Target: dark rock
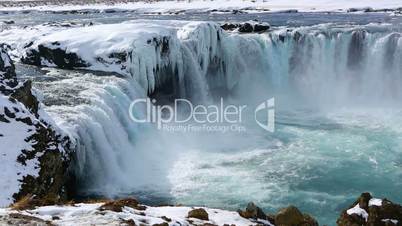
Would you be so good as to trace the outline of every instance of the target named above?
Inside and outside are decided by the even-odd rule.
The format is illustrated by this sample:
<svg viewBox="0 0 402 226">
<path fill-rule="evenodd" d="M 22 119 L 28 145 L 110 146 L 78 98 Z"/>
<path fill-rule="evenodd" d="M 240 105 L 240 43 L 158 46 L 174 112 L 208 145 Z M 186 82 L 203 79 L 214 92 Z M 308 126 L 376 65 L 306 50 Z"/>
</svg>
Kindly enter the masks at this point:
<svg viewBox="0 0 402 226">
<path fill-rule="evenodd" d="M 127 199 L 122 199 L 114 201 L 111 201 L 106 203 L 99 208 L 102 212 L 103 211 L 107 210 L 117 212 L 122 212 L 123 207 L 128 207 L 136 209 L 139 205 L 139 203 L 136 199 L 132 198 L 125 198 Z"/>
<path fill-rule="evenodd" d="M 262 32 L 267 31 L 270 27 L 269 25 L 265 24 L 255 24 L 254 27 L 254 32 Z"/>
<path fill-rule="evenodd" d="M 17 116 L 12 112 L 6 107 L 4 107 L 4 114 L 9 118 L 14 118 Z"/>
<path fill-rule="evenodd" d="M 9 123 L 11 122 L 6 118 L 5 117 L 4 115 L 0 114 L 0 122 Z"/>
<path fill-rule="evenodd" d="M 165 222 L 158 224 L 154 224 L 151 226 L 169 226 L 169 224 Z"/>
<path fill-rule="evenodd" d="M 277 226 L 318 226 L 317 221 L 312 217 L 310 215 L 301 213 L 296 207 L 292 206 L 282 209 L 275 215 L 265 214 L 262 209 L 257 206 L 253 203 L 248 203 L 246 210 L 242 211 L 243 210 L 238 210 L 238 212 L 241 217 L 254 220 L 257 223 L 259 219 L 266 220 L 273 224 Z"/>
<path fill-rule="evenodd" d="M 220 26 L 224 30 L 232 31 L 236 29 L 238 29 L 239 32 L 244 33 L 260 32 L 264 32 L 268 30 L 270 27 L 270 25 L 266 23 L 256 23 L 256 21 L 253 21 L 249 23 L 248 22 L 244 23 L 226 23 Z"/>
<path fill-rule="evenodd" d="M 394 203 L 386 199 L 382 199 L 381 206 L 373 205 L 369 206 L 370 199 L 373 197 L 368 193 L 363 193 L 353 204 L 343 211 L 337 221 L 337 226 L 392 226 L 390 225 L 401 226 L 402 224 L 402 206 Z M 357 205 L 368 213 L 367 221 L 361 215 L 353 214 L 349 215 L 347 211 Z"/>
<path fill-rule="evenodd" d="M 9 25 L 14 24 L 16 23 L 12 20 L 8 20 L 10 21 L 3 21 L 4 24 L 8 24 Z"/>
<path fill-rule="evenodd" d="M 128 58 L 127 52 L 113 52 L 115 53 L 111 53 L 108 57 L 110 58 L 114 58 L 118 59 L 120 63 L 128 61 L 127 60 L 127 56 Z"/>
<path fill-rule="evenodd" d="M 281 42 L 284 42 L 286 37 L 283 35 L 279 35 L 278 37 Z"/>
<path fill-rule="evenodd" d="M 350 13 L 351 12 L 356 12 L 360 10 L 356 8 L 350 8 L 346 11 Z"/>
<path fill-rule="evenodd" d="M 232 9 L 232 14 L 244 14 L 247 13 L 241 10 L 234 9 L 233 11 Z"/>
<path fill-rule="evenodd" d="M 302 226 L 319 226 L 318 222 L 311 216 L 308 214 L 303 214 L 304 218 L 304 224 L 303 222 Z"/>
<path fill-rule="evenodd" d="M 295 207 L 294 206 L 290 206 L 286 208 L 280 210 L 275 217 L 275 222 L 278 226 L 282 226 L 300 225 L 303 221 L 304 217 L 302 213 Z"/>
<path fill-rule="evenodd" d="M 363 11 L 366 12 L 375 12 L 375 10 L 373 8 L 369 7 L 366 8 L 365 7 Z"/>
<path fill-rule="evenodd" d="M 16 77 L 15 71 L 15 67 L 12 61 L 9 56 L 0 44 L 0 79 L 12 79 Z"/>
<path fill-rule="evenodd" d="M 30 112 L 37 113 L 39 109 L 39 102 L 36 98 L 32 93 L 31 88 L 32 90 L 32 84 L 30 80 L 24 82 L 22 86 L 16 89 L 15 90 L 13 94 L 10 96 L 22 103 L 29 109 L 32 111 Z M 36 114 L 34 114 L 38 117 L 40 117 Z"/>
<path fill-rule="evenodd" d="M 54 63 L 57 67 L 64 69 L 71 69 L 91 66 L 84 61 L 75 53 L 67 53 L 66 50 L 59 48 L 51 48 L 44 45 L 39 45 L 37 49 L 33 48 L 28 50 L 26 56 L 21 59 L 22 62 L 28 64 L 38 66 L 42 66 L 42 58 L 50 62 L 50 63 Z"/>
<path fill-rule="evenodd" d="M 16 121 L 19 121 L 24 123 L 25 124 L 29 125 L 33 125 L 33 123 L 31 119 L 32 118 L 26 117 L 24 118 L 16 118 Z"/>
<path fill-rule="evenodd" d="M 162 216 L 161 218 L 166 221 L 169 222 L 173 221 L 169 218 L 165 216 Z"/>
<path fill-rule="evenodd" d="M 226 24 L 221 25 L 221 28 L 224 30 L 233 30 L 239 27 L 239 24 L 228 23 L 224 23 Z"/>
<path fill-rule="evenodd" d="M 245 23 L 241 25 L 240 26 L 238 30 L 239 32 L 244 33 L 250 33 L 254 31 L 254 30 L 253 26 L 249 23 Z"/>
<path fill-rule="evenodd" d="M 116 13 L 116 10 L 112 9 L 105 9 L 104 12 L 107 13 Z"/>
<path fill-rule="evenodd" d="M 279 12 L 281 13 L 298 13 L 298 10 L 294 9 L 288 9 L 290 10 L 285 10 Z"/>
<path fill-rule="evenodd" d="M 375 10 L 375 12 L 393 12 L 396 10 L 388 8 L 385 8 L 381 9 Z"/>
<path fill-rule="evenodd" d="M 126 220 L 122 219 L 122 223 L 124 223 L 122 225 L 132 226 L 136 226 L 135 221 L 132 219 L 130 219 Z"/>
<path fill-rule="evenodd" d="M 208 221 L 209 219 L 209 218 L 208 214 L 205 209 L 201 208 L 197 208 L 199 209 L 194 209 L 188 212 L 188 216 L 186 217 L 190 218 L 194 218 L 202 220 L 204 220 Z"/>
<path fill-rule="evenodd" d="M 238 211 L 239 215 L 245 218 L 261 219 L 266 220 L 267 218 L 267 216 L 261 208 L 257 206 L 252 202 L 250 202 L 247 206 L 245 211 L 239 210 Z"/>
<path fill-rule="evenodd" d="M 297 208 L 293 206 L 289 206 L 289 207 L 282 209 L 277 213 L 275 217 L 275 221 L 274 221 L 276 226 L 318 226 L 318 224 L 316 220 L 307 214 L 302 214 Z"/>
<path fill-rule="evenodd" d="M 372 199 L 372 197 L 370 193 L 362 193 L 360 197 L 359 196 L 358 201 L 360 208 L 362 208 L 366 210 L 368 210 L 369 204 L 370 199 Z"/>
</svg>

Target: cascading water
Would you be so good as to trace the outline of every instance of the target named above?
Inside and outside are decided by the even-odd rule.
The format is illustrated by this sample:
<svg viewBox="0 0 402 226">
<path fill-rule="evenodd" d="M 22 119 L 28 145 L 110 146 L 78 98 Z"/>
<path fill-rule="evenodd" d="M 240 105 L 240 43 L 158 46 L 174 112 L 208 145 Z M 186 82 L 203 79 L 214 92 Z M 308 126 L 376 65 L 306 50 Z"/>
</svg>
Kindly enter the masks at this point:
<svg viewBox="0 0 402 226">
<path fill-rule="evenodd" d="M 135 44 L 128 62 L 128 69 L 132 78 L 103 77 L 86 74 L 68 74 L 59 80 L 44 82 L 40 88 L 49 104 L 47 111 L 77 140 L 76 169 L 80 195 L 120 196 L 130 194 L 155 193 L 171 202 L 237 209 L 253 201 L 270 212 L 291 203 L 316 216 L 323 223 L 333 222 L 338 213 L 358 194 L 367 190 L 378 196 L 384 196 L 400 202 L 402 155 L 401 125 L 402 117 L 398 109 L 402 95 L 401 83 L 402 67 L 402 39 L 398 27 L 387 25 L 373 25 L 354 27 L 339 27 L 332 25 L 278 29 L 269 33 L 240 35 L 224 32 L 214 23 L 193 23 L 186 28 L 153 44 L 145 46 Z M 200 103 L 213 103 L 222 96 L 229 103 L 253 105 L 272 97 L 276 98 L 277 131 L 269 133 L 256 126 L 252 115 L 245 120 L 247 130 L 242 133 L 169 133 L 158 130 L 152 125 L 132 122 L 127 114 L 131 101 L 147 95 L 154 97 L 159 101 L 165 97 L 185 97 Z M 135 109 L 134 114 L 144 114 L 145 109 Z M 75 92 L 74 96 L 66 96 L 66 91 Z M 50 103 L 55 94 L 58 99 Z"/>
</svg>

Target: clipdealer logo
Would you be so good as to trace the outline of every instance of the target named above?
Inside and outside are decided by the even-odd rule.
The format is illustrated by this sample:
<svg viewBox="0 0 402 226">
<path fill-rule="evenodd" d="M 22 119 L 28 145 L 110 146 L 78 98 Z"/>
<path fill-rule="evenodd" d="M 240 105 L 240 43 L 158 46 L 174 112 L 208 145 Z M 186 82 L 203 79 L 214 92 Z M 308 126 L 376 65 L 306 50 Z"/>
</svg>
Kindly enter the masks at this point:
<svg viewBox="0 0 402 226">
<path fill-rule="evenodd" d="M 265 130 L 273 133 L 275 130 L 275 108 L 274 110 L 275 104 L 275 100 L 276 99 L 272 98 L 266 101 L 265 101 L 256 107 L 255 111 L 254 112 L 254 118 L 256 122 L 259 126 Z M 259 112 L 265 113 L 266 115 L 266 122 L 262 121 L 257 117 Z"/>
<path fill-rule="evenodd" d="M 195 105 L 190 101 L 186 99 L 177 99 L 170 105 L 157 105 L 155 99 L 144 98 L 135 100 L 130 104 L 129 111 L 129 115 L 132 121 L 139 123 L 151 123 L 156 124 L 157 128 L 161 130 L 174 131 L 219 131 L 223 132 L 230 131 L 234 131 L 241 132 L 246 130 L 242 119 L 246 111 L 247 105 L 225 105 L 222 97 L 218 104 L 206 105 Z M 274 132 L 275 128 L 275 99 L 272 98 L 263 102 L 256 107 L 254 111 L 254 118 L 257 125 L 269 132 Z M 146 112 L 141 114 L 138 112 Z"/>
</svg>

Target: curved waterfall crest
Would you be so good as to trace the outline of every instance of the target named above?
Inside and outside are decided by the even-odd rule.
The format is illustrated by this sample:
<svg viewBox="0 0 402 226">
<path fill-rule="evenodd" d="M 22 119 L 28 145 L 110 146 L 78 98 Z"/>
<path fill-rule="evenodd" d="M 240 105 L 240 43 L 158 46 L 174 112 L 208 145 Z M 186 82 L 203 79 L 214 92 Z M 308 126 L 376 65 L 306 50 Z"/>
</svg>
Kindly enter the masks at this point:
<svg viewBox="0 0 402 226">
<path fill-rule="evenodd" d="M 77 162 L 76 171 L 82 192 L 107 194 L 111 196 L 134 190 L 142 186 L 169 186 L 166 171 L 170 166 L 175 151 L 181 149 L 171 140 L 178 139 L 162 133 L 151 126 L 133 123 L 127 113 L 131 102 L 135 99 L 149 97 L 171 101 L 175 98 L 187 98 L 197 102 L 213 102 L 216 97 L 226 97 L 235 101 L 249 103 L 268 97 L 285 95 L 296 104 L 311 104 L 318 108 L 341 107 L 358 103 L 363 105 L 394 104 L 402 98 L 402 76 L 402 44 L 401 31 L 390 26 L 381 25 L 351 26 L 322 25 L 318 26 L 293 28 L 277 28 L 265 33 L 242 34 L 223 31 L 217 23 L 207 22 L 159 22 L 151 25 L 146 21 L 122 23 L 122 30 L 115 31 L 115 25 L 99 25 L 69 29 L 45 36 L 28 48 L 33 50 L 40 47 L 50 49 L 64 48 L 65 52 L 75 55 L 88 65 L 87 69 L 115 72 L 125 77 L 105 79 L 85 74 L 87 87 L 78 94 L 88 102 L 63 107 L 64 115 L 58 122 L 77 139 Z M 56 64 L 49 55 L 39 55 L 42 63 L 49 66 Z M 64 80 L 55 86 L 67 85 L 76 86 L 77 77 Z M 48 112 L 56 114 L 62 111 L 56 107 L 49 107 Z M 137 108 L 134 113 L 144 115 L 145 109 Z M 83 46 L 95 50 L 82 52 Z M 149 172 L 146 177 L 138 172 Z M 85 39 L 78 35 L 85 34 Z"/>
</svg>

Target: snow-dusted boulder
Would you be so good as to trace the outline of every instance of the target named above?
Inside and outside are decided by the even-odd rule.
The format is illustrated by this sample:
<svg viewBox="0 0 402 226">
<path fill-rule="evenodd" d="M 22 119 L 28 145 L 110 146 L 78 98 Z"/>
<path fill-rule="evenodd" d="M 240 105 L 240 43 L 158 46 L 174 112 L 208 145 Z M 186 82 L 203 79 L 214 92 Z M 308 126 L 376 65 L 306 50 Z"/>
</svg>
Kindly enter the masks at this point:
<svg viewBox="0 0 402 226">
<path fill-rule="evenodd" d="M 14 65 L 5 51 L 0 48 L 0 165 L 0 206 L 6 206 L 17 200 L 28 195 L 34 196 L 36 200 L 47 200 L 43 203 L 51 203 L 62 199 L 65 194 L 66 174 L 69 160 L 67 148 L 71 145 L 68 137 L 61 132 L 43 110 L 32 91 L 30 81 L 22 82 L 17 81 Z"/>
<path fill-rule="evenodd" d="M 337 224 L 339 226 L 352 226 L 356 225 L 367 226 L 402 226 L 402 206 L 394 203 L 386 199 L 380 199 L 374 198 L 368 193 L 363 193 L 348 209 L 344 210 L 339 218 L 338 217 Z"/>
<path fill-rule="evenodd" d="M 246 210 L 238 210 L 239 215 L 247 219 L 253 219 L 257 221 L 261 221 L 267 223 L 268 225 L 289 226 L 319 226 L 316 220 L 308 214 L 304 213 L 304 214 L 297 208 L 293 206 L 286 207 L 280 210 L 275 214 L 265 214 L 264 211 L 253 203 L 248 203 Z"/>
</svg>

